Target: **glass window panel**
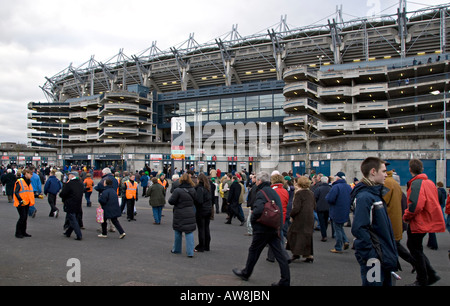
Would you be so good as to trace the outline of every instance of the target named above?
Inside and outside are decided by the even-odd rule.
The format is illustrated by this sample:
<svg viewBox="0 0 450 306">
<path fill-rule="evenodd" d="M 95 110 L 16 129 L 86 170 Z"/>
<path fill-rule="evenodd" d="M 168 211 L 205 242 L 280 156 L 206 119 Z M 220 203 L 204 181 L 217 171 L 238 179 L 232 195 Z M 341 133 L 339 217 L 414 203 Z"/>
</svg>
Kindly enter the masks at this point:
<svg viewBox="0 0 450 306">
<path fill-rule="evenodd" d="M 226 99 L 221 99 L 221 112 L 228 112 L 233 110 L 232 98 L 224 98 Z"/>
<path fill-rule="evenodd" d="M 208 100 L 203 100 L 205 101 L 198 101 L 197 106 L 197 110 L 200 111 L 208 112 Z"/>
<path fill-rule="evenodd" d="M 219 113 L 220 111 L 220 100 L 210 100 L 209 103 L 209 112 L 212 113 Z"/>
<path fill-rule="evenodd" d="M 195 122 L 195 117 L 197 116 L 194 115 L 190 115 L 192 116 L 187 116 L 186 118 L 186 122 L 190 122 L 191 123 Z"/>
<path fill-rule="evenodd" d="M 232 118 L 232 113 L 222 113 L 221 116 L 221 120 L 231 120 Z"/>
<path fill-rule="evenodd" d="M 275 109 L 274 112 L 274 117 L 284 117 L 286 116 L 286 112 L 285 114 L 284 109 Z"/>
<path fill-rule="evenodd" d="M 245 117 L 245 112 L 235 112 L 234 115 L 234 119 L 241 119 L 245 120 L 246 116 Z"/>
<path fill-rule="evenodd" d="M 185 103 L 176 103 L 175 105 L 176 109 L 175 113 L 180 116 L 183 115 L 185 115 Z"/>
<path fill-rule="evenodd" d="M 273 96 L 271 95 L 263 95 L 261 96 L 260 97 L 260 109 L 272 109 L 273 107 Z"/>
<path fill-rule="evenodd" d="M 259 96 L 248 96 L 246 102 L 246 107 L 247 111 L 250 111 L 259 110 Z"/>
<path fill-rule="evenodd" d="M 219 113 L 217 114 L 210 114 L 209 117 L 209 121 L 219 121 L 220 119 L 220 115 Z"/>
<path fill-rule="evenodd" d="M 260 118 L 272 118 L 272 110 L 263 110 L 261 111 L 260 112 Z"/>
<path fill-rule="evenodd" d="M 274 94 L 274 108 L 283 108 L 284 103 L 286 100 L 283 94 Z"/>
<path fill-rule="evenodd" d="M 197 102 L 195 101 L 193 102 L 186 102 L 186 114 L 192 114 L 197 112 L 197 105 L 196 107 Z"/>
<path fill-rule="evenodd" d="M 240 111 L 245 110 L 245 97 L 235 97 L 233 101 L 233 110 L 236 111 Z"/>
<path fill-rule="evenodd" d="M 247 112 L 247 119 L 254 118 L 259 118 L 259 111 L 257 110 L 250 110 L 248 111 Z"/>
</svg>

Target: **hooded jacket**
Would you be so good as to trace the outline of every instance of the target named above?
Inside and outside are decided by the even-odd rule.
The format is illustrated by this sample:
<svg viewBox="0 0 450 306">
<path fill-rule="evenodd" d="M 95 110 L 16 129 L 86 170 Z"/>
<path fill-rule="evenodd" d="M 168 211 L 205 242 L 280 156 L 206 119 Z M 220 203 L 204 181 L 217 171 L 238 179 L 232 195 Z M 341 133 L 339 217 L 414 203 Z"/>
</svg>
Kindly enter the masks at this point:
<svg viewBox="0 0 450 306">
<path fill-rule="evenodd" d="M 382 268 L 389 271 L 398 271 L 398 254 L 390 220 L 387 213 L 386 204 L 383 199 L 383 194 L 387 191 L 383 185 L 369 186 L 363 183 L 359 183 L 354 188 L 351 194 L 351 198 L 355 208 L 353 223 L 351 232 L 356 239 L 354 243 L 356 259 L 361 266 L 366 264 L 369 259 L 377 258 L 381 263 Z"/>
<path fill-rule="evenodd" d="M 333 183 L 331 189 L 326 196 L 326 199 L 330 205 L 329 212 L 330 217 L 334 222 L 342 224 L 349 220 L 350 207 L 351 205 L 350 194 L 352 191 L 351 187 L 348 185 L 344 179 L 339 179 Z"/>
<path fill-rule="evenodd" d="M 445 224 L 441 207 L 439 203 L 438 192 L 436 187 L 432 181 L 428 179 L 426 174 L 422 173 L 413 177 L 407 184 L 407 199 L 408 207 L 405 211 L 403 218 L 404 222 L 409 222 L 409 226 L 412 233 L 430 233 L 445 232 Z"/>
</svg>

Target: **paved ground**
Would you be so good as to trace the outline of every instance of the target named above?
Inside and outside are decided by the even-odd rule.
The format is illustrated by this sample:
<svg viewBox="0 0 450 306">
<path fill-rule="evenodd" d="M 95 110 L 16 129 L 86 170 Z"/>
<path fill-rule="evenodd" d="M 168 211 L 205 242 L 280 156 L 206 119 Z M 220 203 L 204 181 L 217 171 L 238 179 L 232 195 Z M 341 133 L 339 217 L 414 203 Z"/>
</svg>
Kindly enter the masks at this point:
<svg viewBox="0 0 450 306">
<path fill-rule="evenodd" d="M 246 228 L 239 226 L 237 220 L 231 225 L 225 225 L 225 214 L 219 214 L 211 224 L 212 239 L 210 252 L 196 253 L 193 258 L 188 258 L 185 254 L 175 255 L 170 253 L 173 241 L 172 212 L 169 204 L 165 206 L 162 226 L 153 225 L 152 212 L 147 199 L 141 198 L 137 204 L 138 209 L 137 222 L 127 222 L 125 218 L 119 219 L 127 234 L 123 240 L 119 240 L 118 233 L 110 233 L 107 239 L 97 238 L 99 225 L 95 222 L 96 194 L 93 194 L 94 204 L 91 208 L 83 206 L 85 227 L 82 241 L 76 241 L 63 236 L 64 212 L 56 219 L 48 217 L 49 207 L 46 199 L 37 201 L 38 212 L 36 218 L 28 220 L 28 231 L 33 237 L 18 239 L 14 237 L 15 226 L 18 216 L 16 209 L 6 201 L 6 197 L 0 195 L 0 285 L 60 285 L 131 286 L 135 285 L 166 286 L 267 286 L 279 279 L 279 269 L 277 263 L 270 263 L 265 260 L 266 250 L 262 255 L 249 282 L 242 281 L 233 275 L 231 270 L 236 267 L 241 268 L 245 265 L 251 237 L 245 236 Z M 328 242 L 321 242 L 319 231 L 314 236 L 314 252 L 315 260 L 313 264 L 298 262 L 290 264 L 292 285 L 297 286 L 360 286 L 359 267 L 351 249 L 342 254 L 333 254 L 328 251 L 334 247 L 334 239 L 329 238 Z M 436 286 L 450 286 L 450 268 L 448 254 L 450 247 L 450 236 L 447 232 L 438 234 L 439 250 L 433 251 L 426 248 L 426 254 L 442 279 Z M 66 265 L 71 257 L 80 260 L 81 283 L 68 283 L 67 275 L 72 266 Z M 411 274 L 409 265 L 401 260 L 405 271 L 399 273 L 403 279 L 397 285 L 412 283 L 415 279 L 415 274 Z M 59 199 L 57 206 L 62 210 L 62 204 Z M 346 228 L 347 235 L 351 238 L 350 229 Z"/>
</svg>

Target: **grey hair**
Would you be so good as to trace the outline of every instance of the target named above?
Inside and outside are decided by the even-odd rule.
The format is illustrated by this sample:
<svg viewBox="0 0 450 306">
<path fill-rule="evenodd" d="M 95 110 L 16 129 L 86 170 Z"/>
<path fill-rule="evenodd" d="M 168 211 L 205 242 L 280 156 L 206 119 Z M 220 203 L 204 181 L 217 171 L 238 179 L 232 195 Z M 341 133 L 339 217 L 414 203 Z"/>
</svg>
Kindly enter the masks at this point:
<svg viewBox="0 0 450 306">
<path fill-rule="evenodd" d="M 102 171 L 102 172 L 104 175 L 109 174 L 111 173 L 111 169 L 109 168 L 104 168 Z"/>
<path fill-rule="evenodd" d="M 323 176 L 321 179 L 321 182 L 324 183 L 328 183 L 328 177 L 327 176 Z"/>
<path fill-rule="evenodd" d="M 266 171 L 262 171 L 256 174 L 256 180 L 261 180 L 263 182 L 269 182 L 270 184 L 270 178 L 269 173 L 265 172 Z"/>
</svg>

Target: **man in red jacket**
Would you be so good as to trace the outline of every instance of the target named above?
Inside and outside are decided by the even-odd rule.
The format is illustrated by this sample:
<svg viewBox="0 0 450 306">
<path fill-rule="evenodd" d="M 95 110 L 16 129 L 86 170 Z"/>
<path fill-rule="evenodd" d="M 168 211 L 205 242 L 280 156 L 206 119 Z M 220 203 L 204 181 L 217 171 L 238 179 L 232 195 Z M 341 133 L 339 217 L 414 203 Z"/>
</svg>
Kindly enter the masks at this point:
<svg viewBox="0 0 450 306">
<path fill-rule="evenodd" d="M 405 211 L 403 218 L 408 224 L 407 236 L 408 234 L 407 246 L 416 262 L 416 268 L 417 274 L 416 281 L 411 285 L 420 286 L 424 286 L 436 283 L 440 278 L 432 267 L 428 259 L 424 253 L 422 244 L 424 236 L 428 233 L 445 232 L 445 225 L 441 208 L 439 202 L 437 189 L 435 185 L 423 172 L 423 163 L 417 159 L 412 159 L 409 163 L 409 170 L 413 178 L 407 183 L 407 199 L 408 207 Z"/>
</svg>

